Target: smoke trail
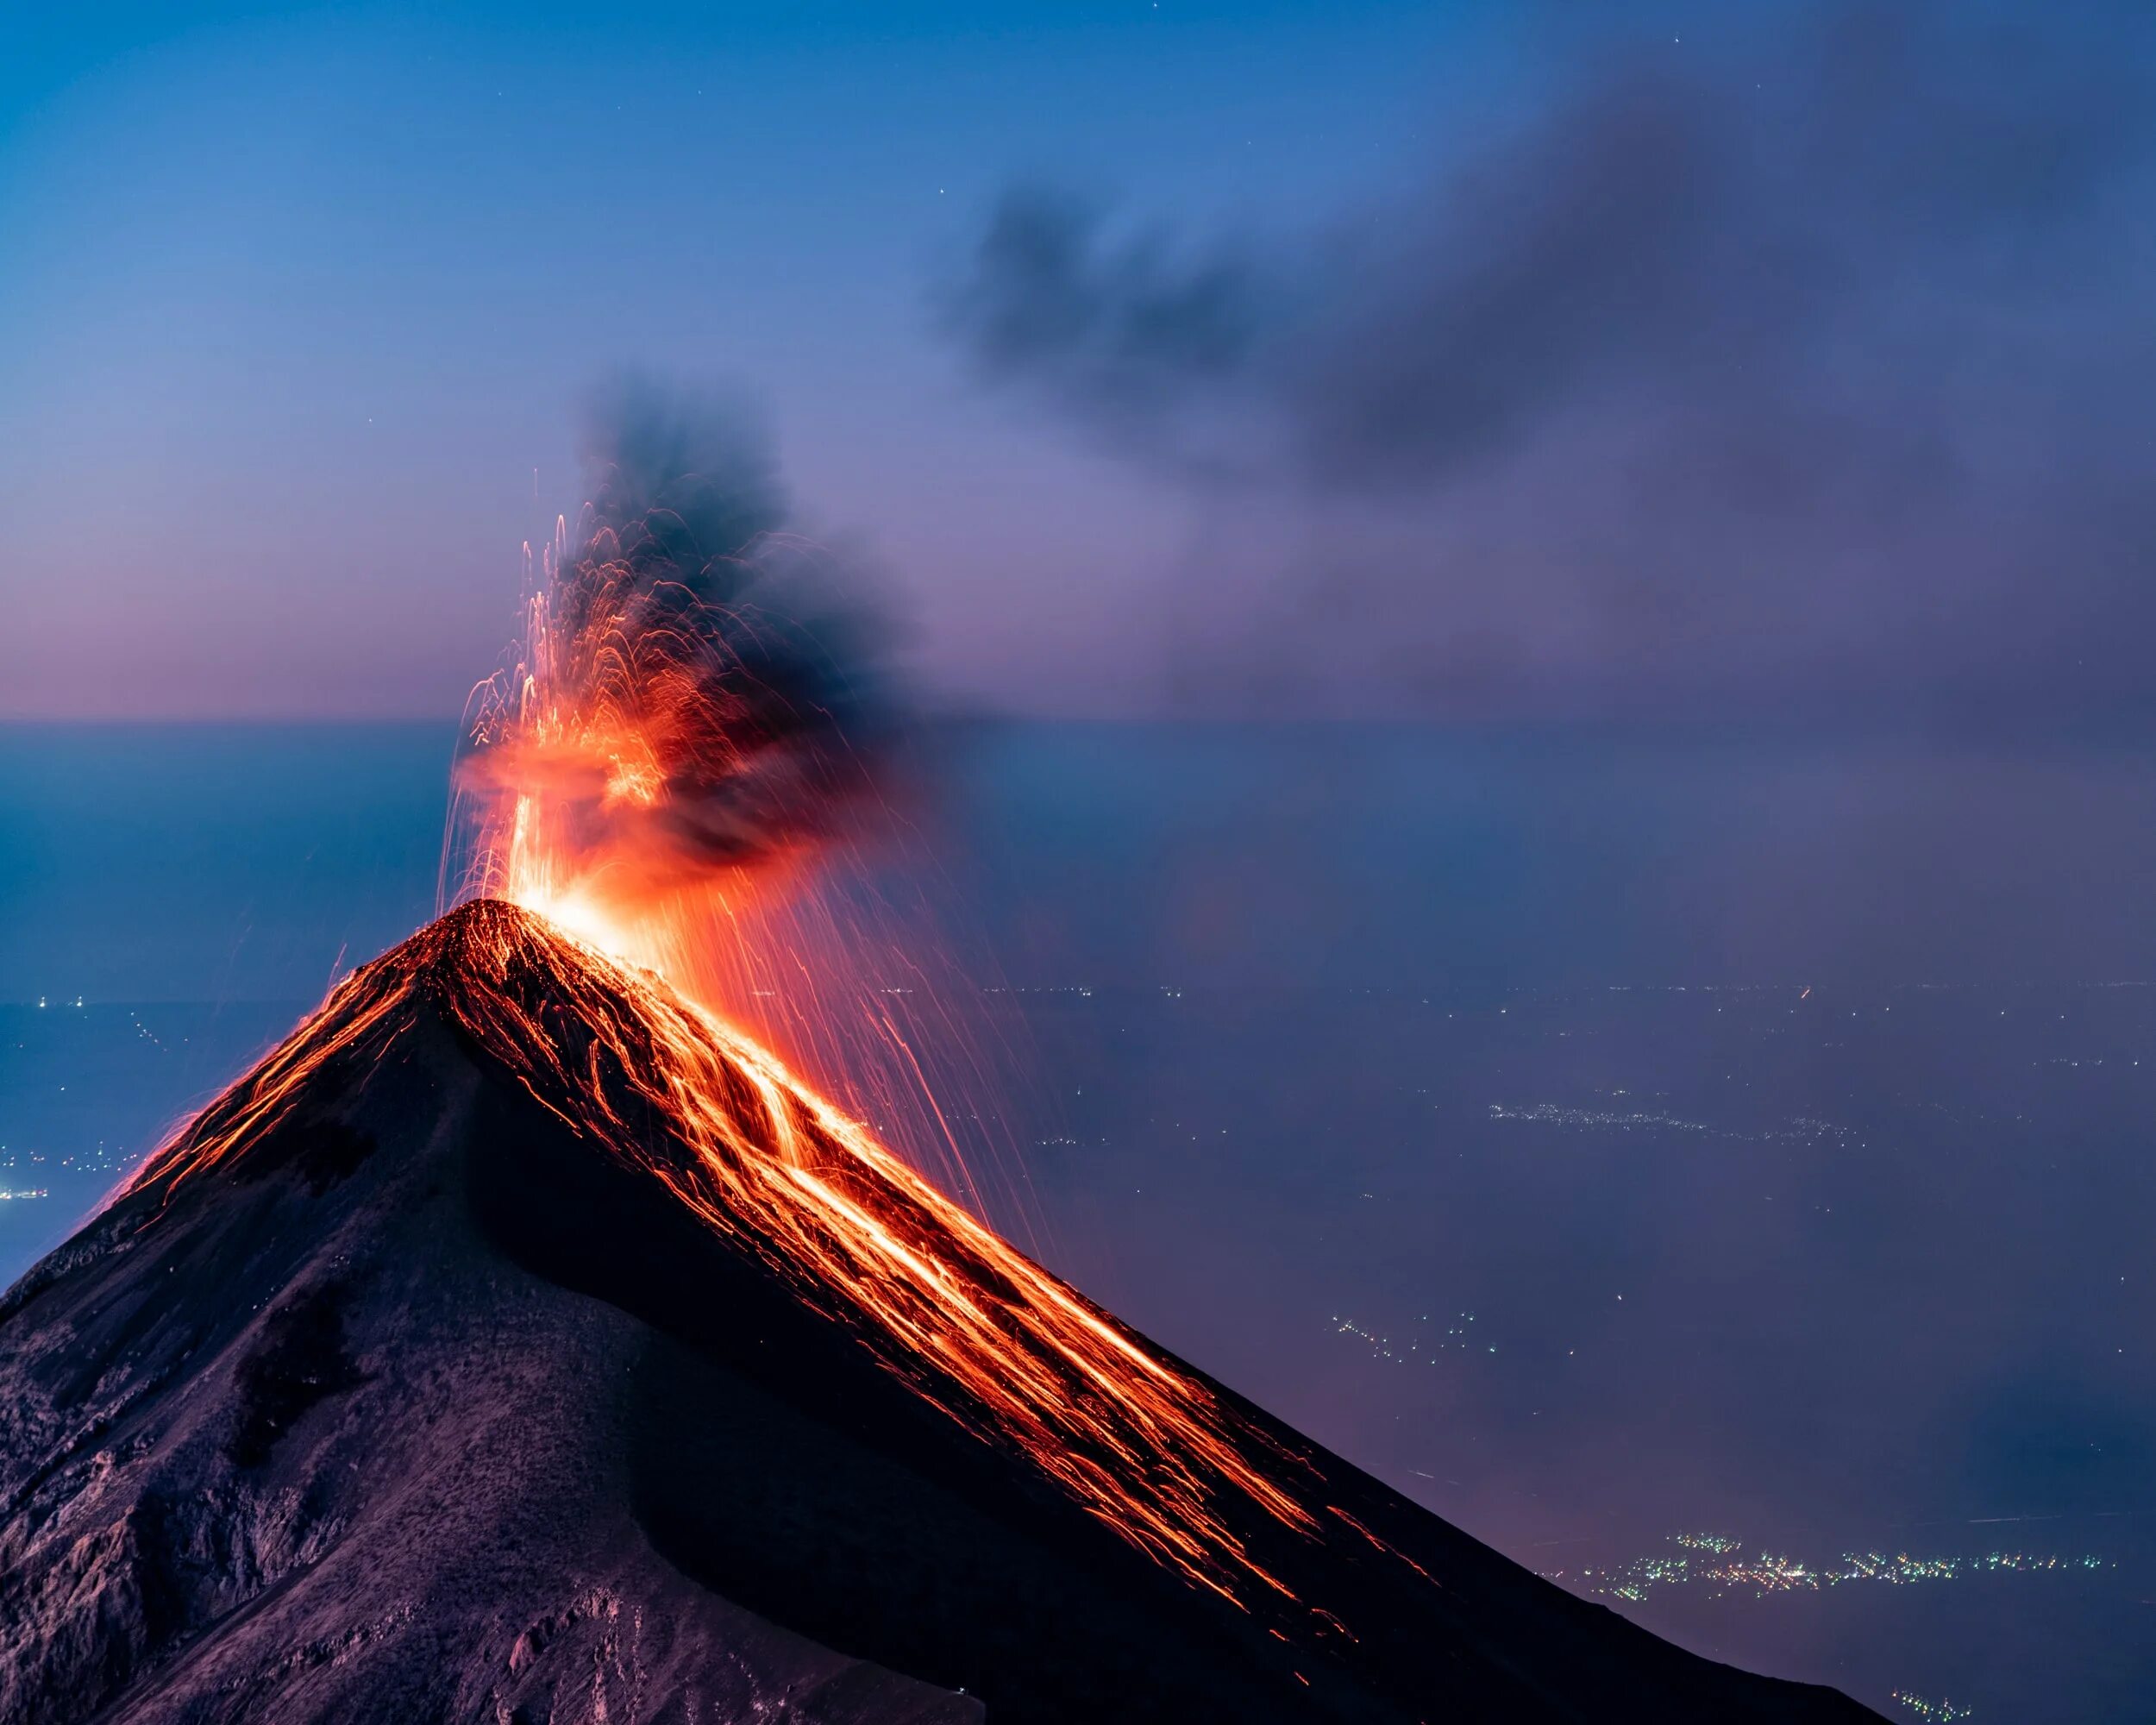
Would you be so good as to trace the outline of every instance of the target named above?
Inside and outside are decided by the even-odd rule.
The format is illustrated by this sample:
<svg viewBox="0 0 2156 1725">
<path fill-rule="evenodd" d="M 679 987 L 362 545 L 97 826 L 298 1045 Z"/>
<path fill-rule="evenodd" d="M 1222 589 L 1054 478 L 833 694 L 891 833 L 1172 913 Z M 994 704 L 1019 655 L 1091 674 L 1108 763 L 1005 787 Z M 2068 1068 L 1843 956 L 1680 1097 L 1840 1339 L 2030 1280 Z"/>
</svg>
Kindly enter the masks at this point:
<svg viewBox="0 0 2156 1725">
<path fill-rule="evenodd" d="M 1351 710 L 1534 717 L 2021 719 L 2144 719 L 2152 709 L 2142 645 L 2156 625 L 2156 518 L 2144 472 L 2156 428 L 2156 356 L 2145 311 L 2156 285 L 2156 13 L 2106 0 L 2035 8 L 1932 0 L 1773 0 L 1755 7 L 1656 9 L 1654 28 L 1626 9 L 1528 8 L 1510 126 L 1462 123 L 1413 182 L 1300 232 L 1143 227 L 1065 194 L 1010 191 L 942 294 L 943 324 L 981 379 L 1038 403 L 1150 479 L 1177 480 L 1208 514 L 1206 539 L 1167 593 L 1182 622 L 1175 674 L 1206 699 L 1263 712 L 1285 680 Z"/>
</svg>

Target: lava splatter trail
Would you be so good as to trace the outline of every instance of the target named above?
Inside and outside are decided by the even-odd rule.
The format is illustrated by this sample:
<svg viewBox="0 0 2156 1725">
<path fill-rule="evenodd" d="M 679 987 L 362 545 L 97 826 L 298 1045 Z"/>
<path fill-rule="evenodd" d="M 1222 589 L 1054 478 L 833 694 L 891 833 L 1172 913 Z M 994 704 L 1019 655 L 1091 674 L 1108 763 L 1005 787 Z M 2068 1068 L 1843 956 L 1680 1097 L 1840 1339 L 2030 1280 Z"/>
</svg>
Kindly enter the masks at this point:
<svg viewBox="0 0 2156 1725">
<path fill-rule="evenodd" d="M 1250 1467 L 1205 1389 L 1152 1356 L 1094 1307 L 1006 1245 L 762 1050 L 695 1004 L 528 918 L 487 917 L 486 938 L 469 967 L 492 983 L 451 1003 L 466 1029 L 542 1095 L 571 1097 L 573 1123 L 661 1178 L 714 1230 L 747 1243 L 820 1303 L 836 1302 L 887 1339 L 881 1357 L 929 1399 L 962 1421 L 970 1405 L 1090 1510 L 1142 1549 L 1233 1598 L 1234 1576 L 1280 1588 L 1245 1552 L 1212 1502 L 1216 1481 L 1236 1488 L 1293 1527 L 1314 1532 L 1315 1519 L 1275 1482 Z M 582 1049 L 564 1049 L 520 1006 L 534 986 L 573 988 Z M 692 1156 L 681 1164 L 655 1159 L 643 1144 L 637 1115 L 613 1101 L 624 1089 L 665 1121 Z"/>
<path fill-rule="evenodd" d="M 868 883 L 874 857 L 899 850 L 916 783 L 897 767 L 901 707 L 883 662 L 881 612 L 856 570 L 791 529 L 774 461 L 739 405 L 627 384 L 592 431 L 598 482 L 573 534 L 564 522 L 527 567 L 521 636 L 511 663 L 475 689 L 457 762 L 440 901 L 498 896 L 535 911 L 619 961 L 655 971 L 881 1124 L 887 1145 L 1037 1243 L 1043 1229 L 997 1105 L 1000 1091 L 976 993 L 938 990 L 929 979 L 954 974 L 939 940 L 907 925 Z"/>
</svg>

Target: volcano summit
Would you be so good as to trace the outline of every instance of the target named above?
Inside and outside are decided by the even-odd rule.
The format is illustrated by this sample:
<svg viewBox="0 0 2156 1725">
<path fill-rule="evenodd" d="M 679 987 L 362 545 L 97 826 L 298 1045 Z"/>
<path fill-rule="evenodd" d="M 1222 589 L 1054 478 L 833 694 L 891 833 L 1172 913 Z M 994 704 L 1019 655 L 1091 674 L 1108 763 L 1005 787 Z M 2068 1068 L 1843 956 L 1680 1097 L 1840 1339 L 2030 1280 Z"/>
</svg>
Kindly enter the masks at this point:
<svg viewBox="0 0 2156 1725">
<path fill-rule="evenodd" d="M 0 1301 L 0 1718 L 28 1725 L 662 1722 L 1504 1721 L 1852 1722 L 1873 1716 L 1836 1693 L 1752 1677 L 1690 1655 L 1530 1575 L 1161 1352 L 987 1231 L 760 1049 L 647 974 L 619 967 L 530 913 L 486 900 L 457 910 L 361 971 L 144 1169 L 125 1194 Z"/>
</svg>

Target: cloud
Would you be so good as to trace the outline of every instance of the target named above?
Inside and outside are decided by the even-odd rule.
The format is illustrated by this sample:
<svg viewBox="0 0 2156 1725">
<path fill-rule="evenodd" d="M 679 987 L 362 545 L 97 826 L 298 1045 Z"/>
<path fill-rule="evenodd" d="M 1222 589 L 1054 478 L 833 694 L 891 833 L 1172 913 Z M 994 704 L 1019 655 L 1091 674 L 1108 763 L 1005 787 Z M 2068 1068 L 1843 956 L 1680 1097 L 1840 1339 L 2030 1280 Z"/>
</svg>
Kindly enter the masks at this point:
<svg viewBox="0 0 2156 1725">
<path fill-rule="evenodd" d="M 1304 678 L 1409 705 L 1695 710 L 1938 706 L 2029 713 L 2145 706 L 2140 645 L 2156 620 L 2156 513 L 2142 477 L 2156 445 L 2156 345 L 2148 335 L 2156 147 L 2152 28 L 2123 7 L 2079 5 L 2021 17 L 1996 8 L 1841 5 L 1763 9 L 1701 44 L 1573 40 L 1510 130 L 1457 147 L 1414 196 L 1346 212 L 1324 233 L 1199 242 L 1121 231 L 1097 203 L 1032 188 L 1008 193 L 942 304 L 946 326 L 978 373 L 1204 499 L 1216 523 L 1188 637 L 1216 645 L 1215 681 L 1251 669 L 1248 649 L 1294 624 Z"/>
</svg>

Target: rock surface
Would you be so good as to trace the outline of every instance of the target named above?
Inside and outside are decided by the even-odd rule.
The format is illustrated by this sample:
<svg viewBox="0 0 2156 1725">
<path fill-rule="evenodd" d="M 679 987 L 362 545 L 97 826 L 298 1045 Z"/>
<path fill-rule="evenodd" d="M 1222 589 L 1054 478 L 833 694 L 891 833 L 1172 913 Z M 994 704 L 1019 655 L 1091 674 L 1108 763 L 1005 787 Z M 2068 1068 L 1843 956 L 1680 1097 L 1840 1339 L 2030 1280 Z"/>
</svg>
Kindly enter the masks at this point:
<svg viewBox="0 0 2156 1725">
<path fill-rule="evenodd" d="M 395 973 L 398 1009 L 354 1036 L 331 1007 L 294 1034 L 333 1050 L 235 1154 L 185 1180 L 148 1178 L 39 1265 L 0 1301 L 0 1718 L 22 1725 L 954 1725 L 978 1719 L 1076 1725 L 1078 1721 L 1790 1721 L 1792 1725 L 1874 1718 L 1834 1692 L 1748 1676 L 1670 1647 L 1600 1607 L 1573 1599 L 1218 1389 L 1267 1441 L 1310 1457 L 1331 1501 L 1371 1531 L 1370 1546 L 1306 1539 L 1267 1548 L 1295 1597 L 1324 1604 L 1353 1628 L 1313 1643 L 1282 1636 L 1256 1615 L 1188 1584 L 1080 1511 L 1023 1458 L 959 1425 L 887 1370 L 842 1320 L 693 1217 L 660 1182 L 604 1154 L 512 1081 L 439 1002 L 460 986 L 455 940 L 439 931 L 484 919 L 491 938 L 518 938 L 516 912 L 482 904 L 437 925 L 423 962 Z"/>
</svg>

